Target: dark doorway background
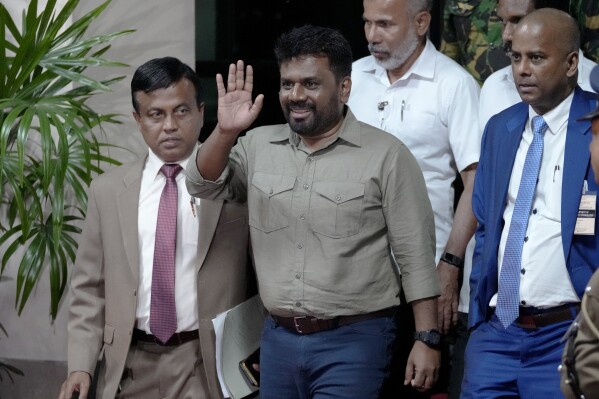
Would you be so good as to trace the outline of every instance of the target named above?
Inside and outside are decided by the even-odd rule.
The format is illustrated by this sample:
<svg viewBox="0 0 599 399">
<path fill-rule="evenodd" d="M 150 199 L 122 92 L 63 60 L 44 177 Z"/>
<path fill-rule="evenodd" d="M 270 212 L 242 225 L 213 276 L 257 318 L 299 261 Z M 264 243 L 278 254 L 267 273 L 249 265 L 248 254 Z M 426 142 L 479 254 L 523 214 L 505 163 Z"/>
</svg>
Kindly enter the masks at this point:
<svg viewBox="0 0 599 399">
<path fill-rule="evenodd" d="M 306 24 L 325 26 L 338 29 L 350 42 L 355 60 L 368 54 L 363 31 L 362 12 L 362 0 L 196 0 L 196 42 L 209 41 L 211 49 L 209 54 L 196 44 L 196 70 L 202 79 L 206 92 L 205 124 L 200 139 L 204 140 L 216 124 L 216 91 L 214 78 L 217 72 L 226 75 L 229 63 L 241 59 L 253 66 L 255 75 L 254 96 L 261 93 L 265 95 L 265 103 L 259 117 L 252 127 L 270 124 L 285 123 L 278 100 L 279 79 L 278 70 L 272 50 L 276 39 L 280 34 L 292 28 Z M 433 16 L 430 33 L 430 38 L 437 47 L 440 41 L 441 1 L 434 1 Z"/>
</svg>

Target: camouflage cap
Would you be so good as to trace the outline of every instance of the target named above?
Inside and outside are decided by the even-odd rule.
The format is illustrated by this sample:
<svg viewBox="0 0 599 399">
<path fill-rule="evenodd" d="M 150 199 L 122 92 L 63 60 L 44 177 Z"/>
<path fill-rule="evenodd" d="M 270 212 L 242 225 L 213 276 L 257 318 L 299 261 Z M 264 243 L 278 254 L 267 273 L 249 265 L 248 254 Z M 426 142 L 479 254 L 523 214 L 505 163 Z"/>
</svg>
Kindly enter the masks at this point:
<svg viewBox="0 0 599 399">
<path fill-rule="evenodd" d="M 592 69 L 590 76 L 590 84 L 592 88 L 595 92 L 599 92 L 599 64 Z M 599 104 L 596 109 L 586 114 L 577 120 L 582 121 L 587 120 L 591 120 L 599 116 Z"/>
</svg>

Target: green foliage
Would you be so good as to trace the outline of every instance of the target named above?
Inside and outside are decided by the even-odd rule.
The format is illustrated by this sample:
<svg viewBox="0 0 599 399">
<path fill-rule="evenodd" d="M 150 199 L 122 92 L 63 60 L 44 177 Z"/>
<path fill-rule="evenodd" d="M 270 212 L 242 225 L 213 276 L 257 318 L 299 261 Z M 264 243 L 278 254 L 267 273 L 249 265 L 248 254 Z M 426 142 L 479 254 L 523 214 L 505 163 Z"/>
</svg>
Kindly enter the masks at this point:
<svg viewBox="0 0 599 399">
<path fill-rule="evenodd" d="M 102 141 L 102 123 L 119 123 L 115 114 L 100 115 L 85 104 L 88 99 L 99 92 L 109 91 L 109 86 L 124 77 L 101 81 L 89 78 L 84 73 L 88 67 L 127 66 L 121 63 L 105 60 L 102 56 L 110 47 L 109 42 L 132 31 L 124 31 L 87 38 L 85 34 L 91 22 L 105 10 L 111 0 L 66 26 L 80 0 L 68 0 L 62 9 L 57 9 L 56 0 L 49 0 L 38 15 L 38 0 L 31 0 L 22 17 L 22 27 L 20 31 L 5 7 L 0 2 L 0 200 L 0 207 L 5 225 L 0 225 L 0 245 L 7 247 L 1 259 L 0 274 L 4 273 L 9 260 L 21 257 L 16 280 L 17 290 L 15 305 L 20 315 L 45 266 L 49 265 L 51 293 L 50 312 L 52 319 L 56 317 L 59 303 L 67 283 L 67 266 L 74 261 L 77 248 L 77 236 L 80 232 L 79 221 L 85 217 L 87 202 L 87 188 L 95 174 L 102 173 L 103 164 L 118 164 L 117 160 L 105 155 L 105 149 L 111 145 Z"/>
</svg>

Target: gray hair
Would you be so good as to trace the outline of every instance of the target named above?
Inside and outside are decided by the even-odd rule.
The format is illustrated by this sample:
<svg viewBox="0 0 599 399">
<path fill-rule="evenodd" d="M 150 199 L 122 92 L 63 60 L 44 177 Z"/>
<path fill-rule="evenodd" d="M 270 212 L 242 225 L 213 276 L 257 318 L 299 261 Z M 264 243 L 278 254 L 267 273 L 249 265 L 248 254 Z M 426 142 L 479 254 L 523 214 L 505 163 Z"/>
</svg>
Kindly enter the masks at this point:
<svg viewBox="0 0 599 399">
<path fill-rule="evenodd" d="M 433 0 L 405 0 L 407 5 L 408 10 L 410 17 L 414 17 L 418 12 L 424 11 L 431 12 L 433 3 Z"/>
</svg>

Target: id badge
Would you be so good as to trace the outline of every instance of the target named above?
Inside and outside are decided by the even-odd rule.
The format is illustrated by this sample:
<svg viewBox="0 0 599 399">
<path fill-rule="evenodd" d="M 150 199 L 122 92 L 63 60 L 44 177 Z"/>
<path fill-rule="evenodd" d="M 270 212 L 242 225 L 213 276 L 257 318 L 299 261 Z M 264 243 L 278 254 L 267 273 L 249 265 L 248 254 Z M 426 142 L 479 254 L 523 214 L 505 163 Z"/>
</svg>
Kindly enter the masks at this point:
<svg viewBox="0 0 599 399">
<path fill-rule="evenodd" d="M 595 235 L 596 206 L 597 202 L 597 192 L 593 191 L 585 191 L 582 195 L 575 227 L 574 234 L 577 235 Z"/>
</svg>

